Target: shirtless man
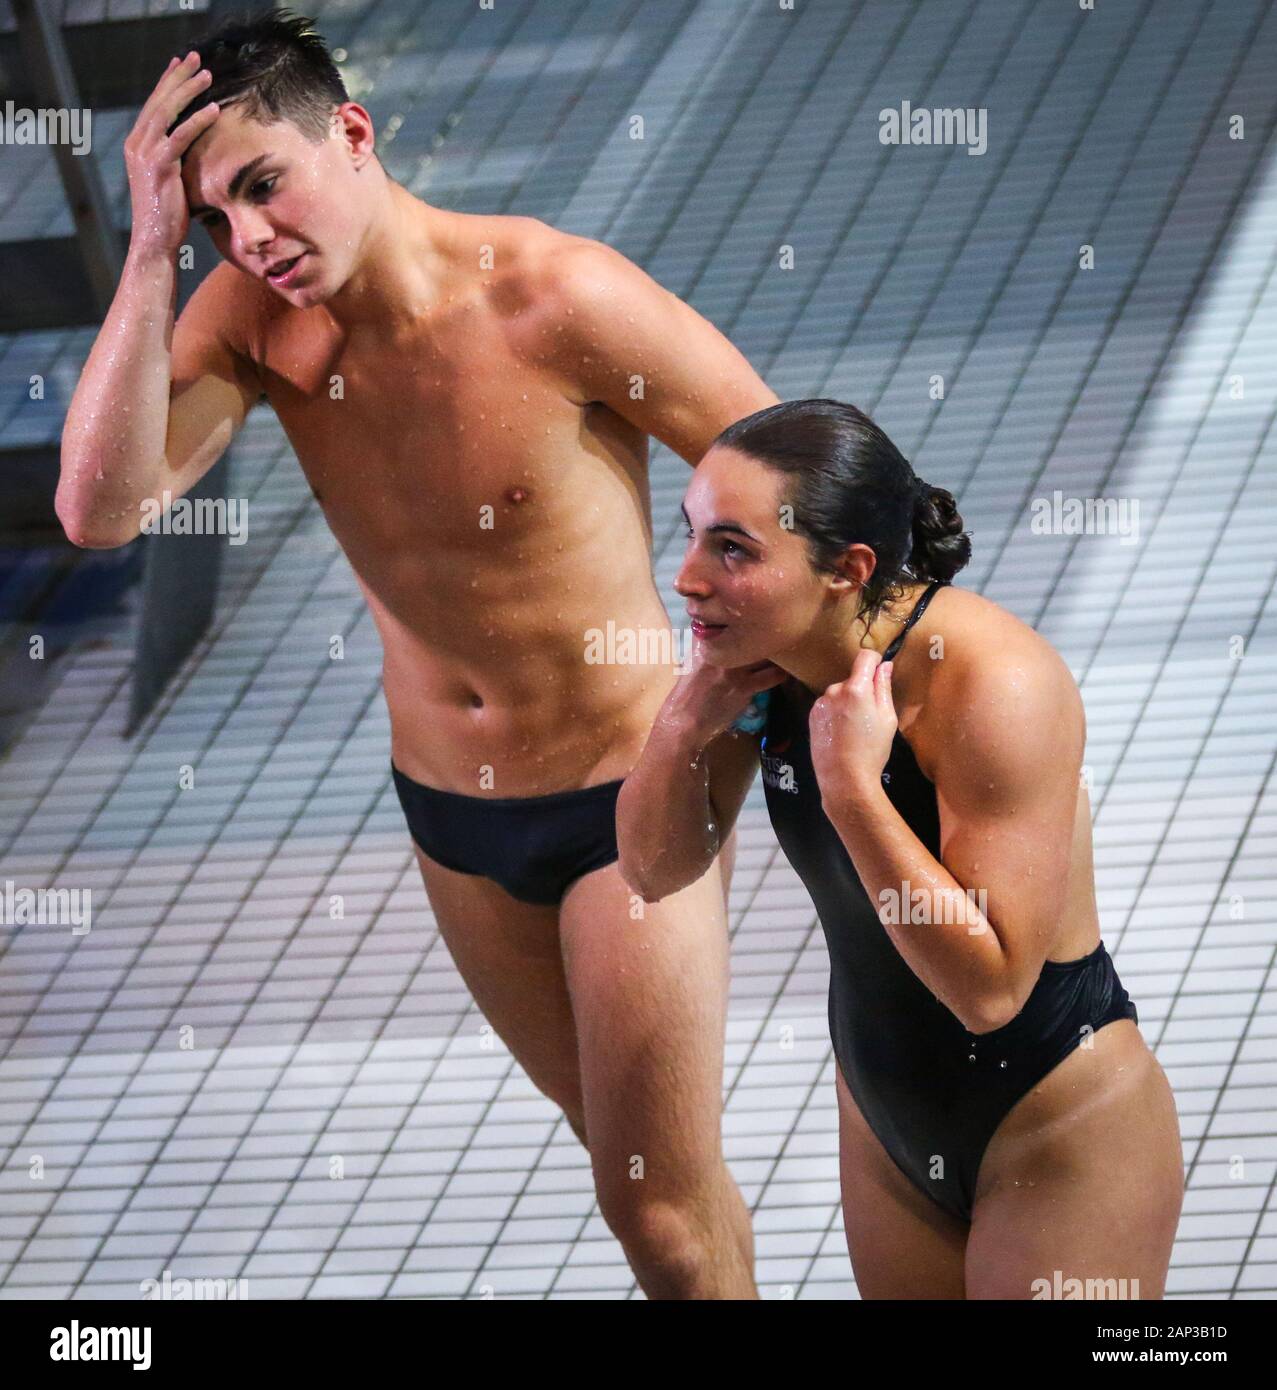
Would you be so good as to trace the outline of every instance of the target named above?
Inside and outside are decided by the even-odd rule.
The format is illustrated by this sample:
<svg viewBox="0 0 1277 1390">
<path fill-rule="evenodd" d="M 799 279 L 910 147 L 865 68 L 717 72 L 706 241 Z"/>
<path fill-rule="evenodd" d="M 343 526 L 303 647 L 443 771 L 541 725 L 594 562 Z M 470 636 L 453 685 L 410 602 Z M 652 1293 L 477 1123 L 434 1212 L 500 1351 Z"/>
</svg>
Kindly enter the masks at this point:
<svg viewBox="0 0 1277 1390">
<path fill-rule="evenodd" d="M 164 72 L 125 144 L 134 216 L 127 266 L 66 415 L 57 510 L 70 538 L 80 546 L 115 547 L 138 535 L 146 499 L 185 494 L 215 462 L 263 393 L 276 413 L 371 608 L 382 640 L 393 771 L 437 925 L 479 1007 L 538 1088 L 555 1101 L 590 1154 L 599 1205 L 648 1297 L 756 1297 L 749 1214 L 722 1158 L 721 1087 L 728 967 L 721 866 L 654 906 L 634 897 L 616 868 L 614 801 L 676 676 L 673 664 L 590 664 L 589 630 L 669 631 L 651 574 L 647 442 L 653 434 L 693 465 L 724 426 L 778 399 L 719 331 L 618 253 L 524 217 L 462 215 L 426 205 L 388 177 L 376 156 L 369 112 L 349 99 L 321 39 L 279 15 L 222 30 Z M 176 254 L 196 216 L 223 258 L 174 323 Z"/>
</svg>

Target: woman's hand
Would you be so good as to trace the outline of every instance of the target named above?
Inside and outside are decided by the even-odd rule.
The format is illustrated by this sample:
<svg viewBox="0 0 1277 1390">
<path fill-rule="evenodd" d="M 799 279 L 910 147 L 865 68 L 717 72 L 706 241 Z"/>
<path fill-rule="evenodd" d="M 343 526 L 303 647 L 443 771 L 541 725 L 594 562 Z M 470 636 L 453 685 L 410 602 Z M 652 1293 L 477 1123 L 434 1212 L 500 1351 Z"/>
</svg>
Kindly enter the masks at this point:
<svg viewBox="0 0 1277 1390">
<path fill-rule="evenodd" d="M 698 642 L 694 645 L 691 670 L 679 678 L 666 701 L 658 718 L 678 725 L 693 735 L 700 748 L 728 729 L 757 693 L 781 684 L 787 673 L 767 660 L 744 667 L 726 668 L 705 663 L 703 645 Z"/>
<path fill-rule="evenodd" d="M 891 688 L 891 662 L 882 663 L 880 652 L 860 651 L 846 680 L 831 685 L 812 707 L 809 717 L 810 748 L 812 761 L 824 802 L 834 803 L 863 794 L 869 788 L 881 786 L 881 774 L 890 755 L 897 724 Z"/>
</svg>

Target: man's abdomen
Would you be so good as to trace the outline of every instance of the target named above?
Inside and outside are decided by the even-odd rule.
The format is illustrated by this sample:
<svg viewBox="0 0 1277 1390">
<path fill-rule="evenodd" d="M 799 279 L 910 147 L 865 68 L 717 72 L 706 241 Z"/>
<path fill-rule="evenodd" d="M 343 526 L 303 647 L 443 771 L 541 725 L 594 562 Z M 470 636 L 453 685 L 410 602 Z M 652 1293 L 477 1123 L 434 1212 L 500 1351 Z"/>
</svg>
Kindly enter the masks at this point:
<svg viewBox="0 0 1277 1390">
<path fill-rule="evenodd" d="M 431 646 L 389 624 L 381 627 L 385 651 L 384 688 L 392 729 L 392 758 L 401 771 L 425 785 L 474 796 L 512 797 L 541 795 L 625 777 L 638 757 L 657 714 L 676 677 L 679 643 L 653 591 L 651 604 L 617 605 L 618 619 L 577 614 L 548 629 L 543 622 L 501 623 L 476 629 L 473 644 L 452 640 Z"/>
</svg>

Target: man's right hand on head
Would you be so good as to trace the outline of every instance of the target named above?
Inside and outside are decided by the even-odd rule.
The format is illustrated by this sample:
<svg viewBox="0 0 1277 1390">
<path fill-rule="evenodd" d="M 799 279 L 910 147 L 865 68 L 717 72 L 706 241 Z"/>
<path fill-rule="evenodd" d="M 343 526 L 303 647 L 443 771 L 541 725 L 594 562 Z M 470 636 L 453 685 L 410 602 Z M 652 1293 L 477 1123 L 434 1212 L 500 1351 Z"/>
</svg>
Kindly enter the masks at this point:
<svg viewBox="0 0 1277 1390">
<path fill-rule="evenodd" d="M 212 79 L 207 69 L 199 68 L 199 54 L 192 53 L 182 60 L 172 59 L 144 105 L 123 147 L 132 203 L 131 249 L 147 249 L 175 255 L 187 234 L 190 219 L 181 174 L 181 158 L 194 140 L 214 123 L 220 110 L 215 103 L 207 104 L 168 134 L 168 127 Z"/>
</svg>

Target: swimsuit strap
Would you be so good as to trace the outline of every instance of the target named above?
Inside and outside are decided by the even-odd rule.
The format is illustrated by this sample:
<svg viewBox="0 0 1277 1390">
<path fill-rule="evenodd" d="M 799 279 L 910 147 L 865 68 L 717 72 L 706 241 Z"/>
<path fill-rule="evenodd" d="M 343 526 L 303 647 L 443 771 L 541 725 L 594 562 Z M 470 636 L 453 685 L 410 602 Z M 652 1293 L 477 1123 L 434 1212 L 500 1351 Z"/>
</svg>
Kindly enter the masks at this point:
<svg viewBox="0 0 1277 1390">
<path fill-rule="evenodd" d="M 945 580 L 934 580 L 919 599 L 901 630 L 883 653 L 882 662 L 890 661 L 898 651 L 908 632 L 922 615 L 938 588 L 946 585 L 951 581 Z"/>
</svg>

